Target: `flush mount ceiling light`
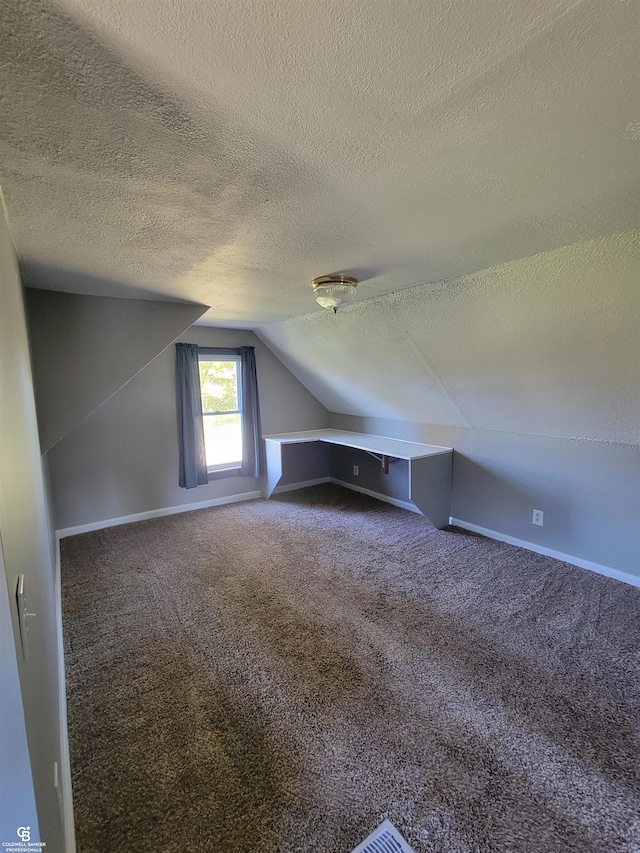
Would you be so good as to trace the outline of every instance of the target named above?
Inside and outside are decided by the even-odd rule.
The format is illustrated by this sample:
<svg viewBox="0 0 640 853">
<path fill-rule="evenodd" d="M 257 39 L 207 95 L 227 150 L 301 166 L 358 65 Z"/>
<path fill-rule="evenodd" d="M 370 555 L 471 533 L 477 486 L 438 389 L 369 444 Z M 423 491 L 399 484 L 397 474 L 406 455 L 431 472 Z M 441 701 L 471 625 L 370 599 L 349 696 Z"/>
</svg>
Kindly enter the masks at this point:
<svg viewBox="0 0 640 853">
<path fill-rule="evenodd" d="M 343 275 L 327 275 L 313 279 L 311 283 L 313 287 L 316 300 L 321 306 L 336 313 L 338 309 L 344 307 L 350 303 L 354 297 L 358 280 L 352 277 Z"/>
</svg>

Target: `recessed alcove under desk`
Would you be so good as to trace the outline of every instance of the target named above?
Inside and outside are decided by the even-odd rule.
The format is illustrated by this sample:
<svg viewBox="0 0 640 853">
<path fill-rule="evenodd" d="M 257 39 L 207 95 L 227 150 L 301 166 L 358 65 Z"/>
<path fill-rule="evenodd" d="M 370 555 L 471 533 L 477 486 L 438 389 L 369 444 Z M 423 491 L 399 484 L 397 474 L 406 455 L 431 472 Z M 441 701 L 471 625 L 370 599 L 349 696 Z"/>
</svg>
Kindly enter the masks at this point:
<svg viewBox="0 0 640 853">
<path fill-rule="evenodd" d="M 422 513 L 439 529 L 448 525 L 451 512 L 452 448 L 339 430 L 321 429 L 265 436 L 267 474 L 265 496 L 270 497 L 273 493 L 314 483 L 331 481 Z M 357 464 L 359 471 L 358 476 L 346 476 L 353 471 L 353 464 Z M 384 490 L 385 483 L 391 484 L 393 488 Z"/>
</svg>

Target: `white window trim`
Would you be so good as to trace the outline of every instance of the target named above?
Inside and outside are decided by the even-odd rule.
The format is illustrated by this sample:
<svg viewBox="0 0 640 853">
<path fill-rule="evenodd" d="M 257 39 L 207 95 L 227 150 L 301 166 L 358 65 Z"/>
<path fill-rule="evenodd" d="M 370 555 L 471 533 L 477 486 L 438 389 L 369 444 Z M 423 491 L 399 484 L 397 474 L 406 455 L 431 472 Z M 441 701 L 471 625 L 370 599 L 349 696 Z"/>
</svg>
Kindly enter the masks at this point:
<svg viewBox="0 0 640 853">
<path fill-rule="evenodd" d="M 198 353 L 198 362 L 204 361 L 215 362 L 215 361 L 226 362 L 232 361 L 236 363 L 238 409 L 229 411 L 211 412 L 203 412 L 203 417 L 217 416 L 235 414 L 239 414 L 241 418 L 241 431 L 242 429 L 242 387 L 241 376 L 242 364 L 240 355 L 233 354 L 222 356 L 215 356 L 205 353 Z M 239 471 L 242 465 L 242 460 L 227 462 L 216 465 L 207 465 L 207 474 L 220 474 L 226 472 L 235 472 Z"/>
</svg>

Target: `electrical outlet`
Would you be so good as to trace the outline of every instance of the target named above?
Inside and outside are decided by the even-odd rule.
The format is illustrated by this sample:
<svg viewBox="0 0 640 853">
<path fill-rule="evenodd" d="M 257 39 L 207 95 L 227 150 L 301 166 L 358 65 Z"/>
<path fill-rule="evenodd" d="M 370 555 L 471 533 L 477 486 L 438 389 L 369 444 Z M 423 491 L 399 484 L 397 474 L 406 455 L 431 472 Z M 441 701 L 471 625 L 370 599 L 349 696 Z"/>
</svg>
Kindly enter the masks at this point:
<svg viewBox="0 0 640 853">
<path fill-rule="evenodd" d="M 353 465 L 353 475 L 355 476 L 359 476 L 359 466 L 357 465 Z"/>
<path fill-rule="evenodd" d="M 533 512 L 532 522 L 534 525 L 543 526 L 544 512 L 540 510 L 534 509 Z"/>
</svg>

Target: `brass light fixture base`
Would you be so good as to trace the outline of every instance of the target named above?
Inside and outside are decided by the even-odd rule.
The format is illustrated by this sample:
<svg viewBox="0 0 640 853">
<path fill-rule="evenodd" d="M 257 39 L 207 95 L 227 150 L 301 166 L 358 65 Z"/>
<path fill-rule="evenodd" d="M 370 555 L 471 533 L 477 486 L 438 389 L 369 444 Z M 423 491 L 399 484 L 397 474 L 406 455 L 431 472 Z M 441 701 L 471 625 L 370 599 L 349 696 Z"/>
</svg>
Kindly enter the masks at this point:
<svg viewBox="0 0 640 853">
<path fill-rule="evenodd" d="M 315 278 L 314 278 L 311 283 L 314 288 L 323 285 L 338 285 L 340 284 L 353 286 L 357 286 L 358 280 L 354 277 L 342 275 L 327 275 Z"/>
</svg>

